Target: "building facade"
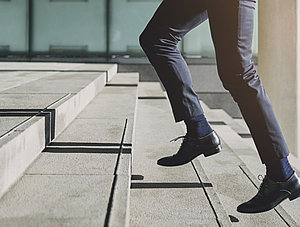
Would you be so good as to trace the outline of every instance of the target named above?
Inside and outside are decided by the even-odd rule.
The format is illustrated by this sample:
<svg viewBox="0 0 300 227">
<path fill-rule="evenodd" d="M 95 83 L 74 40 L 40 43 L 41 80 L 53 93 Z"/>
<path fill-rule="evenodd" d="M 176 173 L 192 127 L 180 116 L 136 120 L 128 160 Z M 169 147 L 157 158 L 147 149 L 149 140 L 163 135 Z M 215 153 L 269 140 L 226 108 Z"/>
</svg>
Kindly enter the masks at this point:
<svg viewBox="0 0 300 227">
<path fill-rule="evenodd" d="M 0 0 L 0 25 L 1 29 L 0 44 L 0 53 L 1 57 L 12 56 L 21 56 L 25 57 L 40 56 L 67 56 L 110 57 L 116 55 L 145 56 L 139 45 L 138 37 L 160 3 L 160 0 Z M 210 35 L 208 20 L 200 26 L 199 26 L 186 35 L 178 46 L 184 56 L 189 57 L 205 57 L 214 58 L 214 50 Z M 255 26 L 255 32 L 253 46 L 254 55 L 257 55 L 257 26 Z"/>
</svg>

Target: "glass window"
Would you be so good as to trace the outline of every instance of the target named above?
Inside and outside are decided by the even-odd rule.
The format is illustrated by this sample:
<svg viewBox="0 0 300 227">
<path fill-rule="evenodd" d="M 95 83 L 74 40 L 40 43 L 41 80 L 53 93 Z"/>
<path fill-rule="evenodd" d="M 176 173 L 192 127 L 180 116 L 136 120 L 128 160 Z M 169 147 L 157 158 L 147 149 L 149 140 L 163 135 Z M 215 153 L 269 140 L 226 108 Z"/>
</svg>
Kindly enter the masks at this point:
<svg viewBox="0 0 300 227">
<path fill-rule="evenodd" d="M 136 56 L 145 56 L 139 44 L 139 36 L 155 12 L 162 0 L 109 0 L 110 12 L 107 12 L 107 0 L 32 0 L 33 4 L 33 20 L 31 25 L 32 35 L 32 52 L 36 54 L 65 55 L 105 55 L 108 48 L 110 55 L 117 54 Z M 0 0 L 0 25 L 2 29 L 0 40 L 0 55 L 11 52 L 28 52 L 28 46 L 29 0 Z M 201 25 L 189 32 L 178 45 L 178 49 L 186 56 L 191 56 L 214 57 L 214 50 L 211 38 L 208 20 Z M 255 26 L 253 44 L 253 55 L 257 57 L 258 47 L 257 43 L 258 39 L 258 27 L 257 29 L 258 14 L 256 9 L 255 20 Z M 109 24 L 107 28 L 106 19 L 109 15 Z M 107 43 L 107 31 L 109 31 L 109 39 Z"/>
<path fill-rule="evenodd" d="M 12 0 L 8 1 L 0 0 L 0 25 L 1 29 L 0 44 L 0 54 L 6 54 L 9 52 L 26 52 L 28 48 L 27 39 L 28 30 L 27 21 L 27 10 L 28 0 Z"/>
<path fill-rule="evenodd" d="M 50 54 L 61 54 L 65 55 L 69 53 L 73 54 L 77 53 L 80 55 L 87 53 L 100 53 L 106 52 L 106 13 L 105 0 L 34 0 L 33 43 L 33 52 L 50 52 Z"/>
<path fill-rule="evenodd" d="M 159 5 L 161 1 L 157 0 L 111 0 L 111 7 L 110 38 L 110 53 L 115 54 L 143 55 L 143 52 L 139 44 L 139 35 L 144 29 L 148 22 L 151 18 Z M 180 44 L 177 46 L 180 48 Z"/>
</svg>

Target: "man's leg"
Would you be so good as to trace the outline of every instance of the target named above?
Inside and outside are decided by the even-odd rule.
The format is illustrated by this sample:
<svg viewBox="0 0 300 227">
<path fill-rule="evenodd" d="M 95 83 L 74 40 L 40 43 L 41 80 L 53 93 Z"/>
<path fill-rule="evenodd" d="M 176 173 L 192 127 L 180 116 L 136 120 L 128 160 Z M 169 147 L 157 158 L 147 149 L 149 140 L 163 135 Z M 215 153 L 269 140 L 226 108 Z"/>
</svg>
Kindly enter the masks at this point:
<svg viewBox="0 0 300 227">
<path fill-rule="evenodd" d="M 192 79 L 187 65 L 176 45 L 182 38 L 189 31 L 200 24 L 207 19 L 207 12 L 202 0 L 163 0 L 159 6 L 153 16 L 140 36 L 140 44 L 157 73 L 165 88 L 170 101 L 174 117 L 176 122 L 183 120 L 188 120 L 195 116 L 202 114 L 203 110 L 200 105 L 197 95 L 193 89 L 192 84 Z"/>
<path fill-rule="evenodd" d="M 187 128 L 187 132 L 180 148 L 176 155 L 162 158 L 157 163 L 164 166 L 176 166 L 185 164 L 201 154 L 208 156 L 218 153 L 221 149 L 220 140 L 216 132 L 212 130 L 205 117 L 196 93 L 193 89 L 192 84 L 192 80 L 188 66 L 176 46 L 185 34 L 200 24 L 207 19 L 207 14 L 206 7 L 203 0 L 164 0 L 160 5 L 143 32 L 140 36 L 140 44 L 157 73 L 167 92 L 171 105 L 175 122 L 185 121 Z"/>
<path fill-rule="evenodd" d="M 244 118 L 249 128 L 262 162 L 266 164 L 268 171 L 266 176 L 258 193 L 254 198 L 238 207 L 238 211 L 248 213 L 253 213 L 265 211 L 271 209 L 280 203 L 284 199 L 288 198 L 292 199 L 297 198 L 300 194 L 300 181 L 289 164 L 287 158 L 289 151 L 275 116 L 271 103 L 257 74 L 252 59 L 252 44 L 254 13 L 256 0 L 206 0 L 211 31 L 216 53 L 218 70 L 219 76 L 223 84 L 224 88 L 228 90 L 239 107 Z M 276 182 L 278 178 L 280 182 Z M 270 176 L 274 177 L 272 180 Z M 276 174 L 270 174 L 271 172 Z"/>
<path fill-rule="evenodd" d="M 270 101 L 265 91 L 261 81 L 255 69 L 252 59 L 252 42 L 255 4 L 255 0 L 207 0 L 208 4 L 208 12 L 211 31 L 216 53 L 218 72 L 224 88 L 228 90 L 239 107 L 242 114 L 248 126 L 255 143 L 260 156 L 263 163 L 283 158 L 288 156 L 289 151 L 277 121 Z"/>
</svg>

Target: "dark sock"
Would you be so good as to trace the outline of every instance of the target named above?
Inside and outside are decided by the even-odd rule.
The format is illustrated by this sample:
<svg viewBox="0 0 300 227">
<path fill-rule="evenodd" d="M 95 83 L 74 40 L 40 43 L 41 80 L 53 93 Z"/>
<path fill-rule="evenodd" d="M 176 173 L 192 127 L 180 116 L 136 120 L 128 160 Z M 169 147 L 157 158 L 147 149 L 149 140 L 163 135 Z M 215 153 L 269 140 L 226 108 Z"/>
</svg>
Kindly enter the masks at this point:
<svg viewBox="0 0 300 227">
<path fill-rule="evenodd" d="M 287 158 L 288 157 L 286 157 L 274 162 L 266 164 L 267 174 L 266 174 L 271 180 L 279 182 L 280 181 L 286 181 L 294 172 L 294 171 L 289 162 Z"/>
<path fill-rule="evenodd" d="M 202 114 L 191 118 L 189 121 L 185 121 L 185 122 L 187 129 L 187 134 L 188 136 L 196 138 L 197 137 L 202 137 L 206 135 L 207 135 L 213 131 L 208 122 L 206 119 L 204 114 Z"/>
</svg>

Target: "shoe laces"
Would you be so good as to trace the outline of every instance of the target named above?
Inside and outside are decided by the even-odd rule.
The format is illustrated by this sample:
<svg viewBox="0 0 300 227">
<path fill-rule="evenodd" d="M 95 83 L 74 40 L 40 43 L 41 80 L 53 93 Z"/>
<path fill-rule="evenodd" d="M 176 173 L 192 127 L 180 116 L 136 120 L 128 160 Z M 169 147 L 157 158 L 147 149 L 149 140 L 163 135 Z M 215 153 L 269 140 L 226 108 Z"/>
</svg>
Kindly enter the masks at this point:
<svg viewBox="0 0 300 227">
<path fill-rule="evenodd" d="M 183 136 L 179 136 L 175 138 L 170 140 L 170 142 L 175 141 L 176 141 L 181 138 L 186 138 L 186 135 L 181 135 Z"/>
<path fill-rule="evenodd" d="M 176 141 L 181 138 L 183 138 L 183 141 L 182 141 L 178 151 L 177 153 L 172 156 L 174 156 L 182 152 L 182 147 L 185 145 L 183 145 L 187 140 L 188 136 L 187 138 L 187 135 L 181 135 L 183 136 L 179 136 L 175 138 L 170 140 L 170 142 L 175 141 Z"/>
<path fill-rule="evenodd" d="M 264 177 L 263 175 L 259 174 L 257 178 L 259 179 L 257 180 L 263 181 Z"/>
<path fill-rule="evenodd" d="M 259 193 L 263 193 L 262 194 L 266 191 L 268 190 L 269 186 L 268 182 L 267 177 L 262 175 L 258 175 L 258 179 L 263 182 L 260 184 L 258 191 L 259 189 Z"/>
</svg>

